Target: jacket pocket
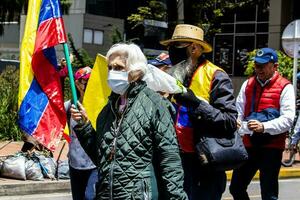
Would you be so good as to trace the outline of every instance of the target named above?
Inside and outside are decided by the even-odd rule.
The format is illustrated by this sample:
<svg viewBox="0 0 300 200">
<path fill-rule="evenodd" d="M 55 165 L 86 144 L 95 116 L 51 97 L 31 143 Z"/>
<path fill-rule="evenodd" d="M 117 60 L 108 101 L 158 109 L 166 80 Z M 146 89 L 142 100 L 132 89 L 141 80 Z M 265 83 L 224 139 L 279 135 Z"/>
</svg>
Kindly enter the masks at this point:
<svg viewBox="0 0 300 200">
<path fill-rule="evenodd" d="M 150 190 L 150 180 L 143 179 L 139 179 L 135 181 L 134 180 L 131 196 L 131 200 L 151 200 L 152 196 Z"/>
</svg>

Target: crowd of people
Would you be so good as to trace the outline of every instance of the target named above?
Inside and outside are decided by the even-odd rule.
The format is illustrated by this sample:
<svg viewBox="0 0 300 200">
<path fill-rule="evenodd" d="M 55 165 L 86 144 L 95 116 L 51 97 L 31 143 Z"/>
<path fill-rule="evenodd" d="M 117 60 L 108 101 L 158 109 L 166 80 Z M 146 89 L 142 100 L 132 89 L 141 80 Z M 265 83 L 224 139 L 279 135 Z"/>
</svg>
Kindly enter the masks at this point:
<svg viewBox="0 0 300 200">
<path fill-rule="evenodd" d="M 75 74 L 75 81 L 79 100 L 76 107 L 70 100 L 65 103 L 71 135 L 69 159 L 72 194 L 73 199 L 159 199 L 221 200 L 226 187 L 226 177 L 225 170 L 216 169 L 195 150 L 202 136 L 217 138 L 227 138 L 237 131 L 241 136 L 248 155 L 248 160 L 239 167 L 234 169 L 230 186 L 230 192 L 235 200 L 249 200 L 247 188 L 258 169 L 260 173 L 261 199 L 265 200 L 278 199 L 278 179 L 285 142 L 286 134 L 293 124 L 295 113 L 295 96 L 292 84 L 278 73 L 278 57 L 275 50 L 267 47 L 258 50 L 254 58 L 255 74 L 244 82 L 236 99 L 231 79 L 224 70 L 207 59 L 204 54 L 212 52 L 212 46 L 204 40 L 204 31 L 199 27 L 187 24 L 180 24 L 175 27 L 172 38 L 160 42 L 168 50 L 148 62 L 140 47 L 134 44 L 121 43 L 115 44 L 108 50 L 106 57 L 108 64 L 108 75 L 107 82 L 112 92 L 106 105 L 98 115 L 95 130 L 92 126 L 81 102 L 92 69 L 88 67 L 81 68 Z M 156 92 L 148 88 L 143 78 L 147 73 L 149 63 L 178 79 L 187 90 L 183 93 L 171 94 Z M 64 65 L 60 76 L 65 76 L 67 72 Z M 299 137 L 293 141 L 295 145 Z"/>
</svg>

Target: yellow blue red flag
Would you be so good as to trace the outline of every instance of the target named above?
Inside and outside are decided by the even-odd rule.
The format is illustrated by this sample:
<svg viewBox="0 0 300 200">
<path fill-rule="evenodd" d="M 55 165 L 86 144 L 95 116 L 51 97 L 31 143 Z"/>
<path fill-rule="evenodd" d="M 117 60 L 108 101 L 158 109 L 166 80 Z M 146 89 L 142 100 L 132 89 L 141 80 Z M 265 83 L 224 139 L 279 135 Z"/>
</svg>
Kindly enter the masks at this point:
<svg viewBox="0 0 300 200">
<path fill-rule="evenodd" d="M 20 68 L 20 81 L 18 103 L 19 101 L 19 125 L 22 130 L 36 139 L 47 148 L 52 151 L 57 147 L 63 133 L 66 123 L 66 113 L 64 107 L 64 103 L 59 74 L 57 70 L 57 61 L 54 46 L 66 42 L 66 38 L 59 0 L 29 0 L 28 7 L 28 12 L 21 49 Z"/>
<path fill-rule="evenodd" d="M 98 115 L 102 109 L 106 104 L 108 100 L 108 96 L 110 95 L 111 91 L 107 83 L 108 71 L 107 63 L 106 59 L 103 55 L 99 54 L 98 53 L 94 64 L 93 69 L 86 88 L 83 100 L 83 106 L 85 107 L 88 117 L 89 118 L 91 122 L 93 127 L 96 129 L 96 120 Z"/>
</svg>

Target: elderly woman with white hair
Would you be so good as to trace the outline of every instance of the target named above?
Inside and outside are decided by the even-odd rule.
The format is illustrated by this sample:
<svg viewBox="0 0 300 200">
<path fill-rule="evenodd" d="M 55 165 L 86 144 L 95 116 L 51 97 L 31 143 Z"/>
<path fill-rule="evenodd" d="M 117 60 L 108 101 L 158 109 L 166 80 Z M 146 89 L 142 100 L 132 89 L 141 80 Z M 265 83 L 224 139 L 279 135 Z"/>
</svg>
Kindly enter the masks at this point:
<svg viewBox="0 0 300 200">
<path fill-rule="evenodd" d="M 98 168 L 101 178 L 97 186 L 97 195 L 96 199 L 118 199 L 122 200 L 133 199 L 149 200 L 154 199 L 175 200 L 188 199 L 183 189 L 183 173 L 177 140 L 175 134 L 173 123 L 168 106 L 168 102 L 155 92 L 147 87 L 146 83 L 142 79 L 147 72 L 147 60 L 139 47 L 134 44 L 126 44 L 120 43 L 112 46 L 106 55 L 109 70 L 108 75 L 108 83 L 112 91 L 111 95 L 107 104 L 100 113 L 97 119 L 96 131 L 93 129 L 81 104 L 78 104 L 79 111 L 74 106 L 71 109 L 71 115 L 73 119 L 81 123 L 74 129 L 82 146 Z"/>
</svg>

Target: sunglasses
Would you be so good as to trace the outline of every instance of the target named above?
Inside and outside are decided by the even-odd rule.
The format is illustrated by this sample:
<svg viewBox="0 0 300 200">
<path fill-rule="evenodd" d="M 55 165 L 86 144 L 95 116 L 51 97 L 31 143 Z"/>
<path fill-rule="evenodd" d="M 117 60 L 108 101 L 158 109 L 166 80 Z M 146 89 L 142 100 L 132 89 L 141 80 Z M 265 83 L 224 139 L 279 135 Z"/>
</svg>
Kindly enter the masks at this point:
<svg viewBox="0 0 300 200">
<path fill-rule="evenodd" d="M 172 46 L 176 48 L 184 48 L 188 47 L 193 43 L 189 42 L 174 42 L 169 45 Z"/>
</svg>

